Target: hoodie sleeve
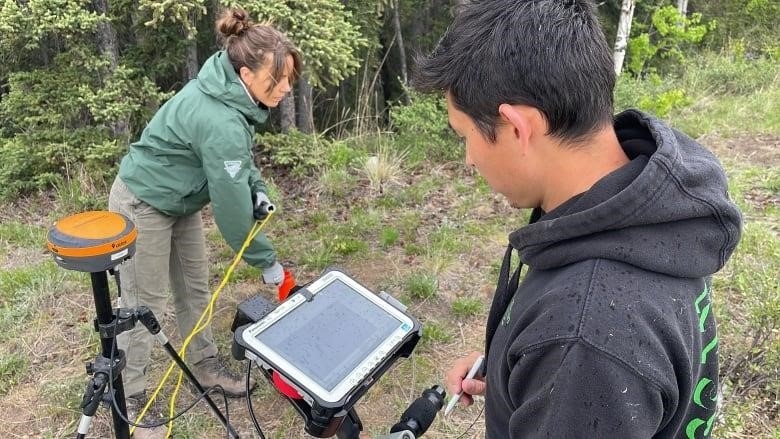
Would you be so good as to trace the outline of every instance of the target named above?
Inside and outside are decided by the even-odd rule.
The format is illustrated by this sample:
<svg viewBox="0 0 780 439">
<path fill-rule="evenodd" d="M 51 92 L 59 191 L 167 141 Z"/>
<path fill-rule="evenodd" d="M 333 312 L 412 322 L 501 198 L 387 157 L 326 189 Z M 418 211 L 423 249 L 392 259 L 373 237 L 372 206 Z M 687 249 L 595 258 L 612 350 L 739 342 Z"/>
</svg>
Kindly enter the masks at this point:
<svg viewBox="0 0 780 439">
<path fill-rule="evenodd" d="M 573 438 L 577 437 L 637 439 L 653 437 L 663 420 L 663 398 L 659 387 L 640 376 L 623 364 L 604 353 L 581 341 L 565 341 L 537 348 L 521 356 L 512 368 L 509 380 L 510 397 L 516 408 L 509 419 L 509 430 L 505 437 L 512 438 Z"/>
<path fill-rule="evenodd" d="M 211 129 L 206 135 L 200 151 L 201 158 L 208 183 L 208 188 L 216 223 L 222 235 L 233 250 L 238 252 L 255 222 L 252 210 L 252 190 L 259 184 L 265 187 L 253 162 L 250 150 L 251 138 L 245 128 L 239 124 L 227 122 L 222 124 L 219 130 Z M 276 252 L 264 233 L 259 233 L 244 252 L 243 258 L 248 264 L 262 268 L 270 267 L 276 260 Z"/>
</svg>

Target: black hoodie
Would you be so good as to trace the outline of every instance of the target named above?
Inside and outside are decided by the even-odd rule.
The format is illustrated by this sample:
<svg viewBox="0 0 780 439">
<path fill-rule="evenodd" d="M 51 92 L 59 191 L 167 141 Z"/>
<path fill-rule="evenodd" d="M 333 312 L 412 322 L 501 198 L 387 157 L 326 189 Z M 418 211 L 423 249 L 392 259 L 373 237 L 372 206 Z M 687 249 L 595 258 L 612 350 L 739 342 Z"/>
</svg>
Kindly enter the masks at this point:
<svg viewBox="0 0 780 439">
<path fill-rule="evenodd" d="M 725 175 L 716 157 L 689 138 L 644 113 L 629 110 L 615 117 L 615 131 L 631 162 L 598 181 L 590 190 L 573 198 L 547 214 L 536 210 L 530 224 L 512 233 L 487 324 L 486 401 L 487 438 L 702 438 L 710 435 L 716 409 L 718 389 L 717 338 L 709 291 L 709 277 L 723 266 L 739 241 L 741 217 L 735 205 L 729 200 Z M 515 249 L 528 270 L 518 288 L 519 269 L 509 277 L 510 258 Z"/>
</svg>

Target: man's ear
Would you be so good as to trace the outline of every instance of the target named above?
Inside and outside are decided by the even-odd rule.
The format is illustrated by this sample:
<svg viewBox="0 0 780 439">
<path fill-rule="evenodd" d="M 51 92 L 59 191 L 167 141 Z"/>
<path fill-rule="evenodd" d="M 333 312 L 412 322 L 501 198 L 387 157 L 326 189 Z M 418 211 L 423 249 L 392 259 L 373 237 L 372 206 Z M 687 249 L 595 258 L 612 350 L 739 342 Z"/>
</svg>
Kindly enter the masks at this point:
<svg viewBox="0 0 780 439">
<path fill-rule="evenodd" d="M 511 127 L 514 138 L 525 151 L 529 144 L 534 128 L 533 114 L 526 110 L 530 107 L 522 106 L 518 106 L 507 104 L 501 104 L 498 109 L 503 121 Z"/>
</svg>

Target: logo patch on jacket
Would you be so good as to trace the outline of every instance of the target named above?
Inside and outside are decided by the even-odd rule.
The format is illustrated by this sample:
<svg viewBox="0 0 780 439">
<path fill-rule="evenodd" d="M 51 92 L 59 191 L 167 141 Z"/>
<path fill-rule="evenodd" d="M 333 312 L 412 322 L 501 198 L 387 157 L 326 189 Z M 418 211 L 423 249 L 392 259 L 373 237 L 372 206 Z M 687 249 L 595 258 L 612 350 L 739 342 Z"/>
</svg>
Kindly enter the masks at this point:
<svg viewBox="0 0 780 439">
<path fill-rule="evenodd" d="M 241 169 L 242 161 L 238 160 L 232 161 L 224 161 L 224 168 L 230 176 L 231 178 L 235 178 L 235 177 Z"/>
</svg>

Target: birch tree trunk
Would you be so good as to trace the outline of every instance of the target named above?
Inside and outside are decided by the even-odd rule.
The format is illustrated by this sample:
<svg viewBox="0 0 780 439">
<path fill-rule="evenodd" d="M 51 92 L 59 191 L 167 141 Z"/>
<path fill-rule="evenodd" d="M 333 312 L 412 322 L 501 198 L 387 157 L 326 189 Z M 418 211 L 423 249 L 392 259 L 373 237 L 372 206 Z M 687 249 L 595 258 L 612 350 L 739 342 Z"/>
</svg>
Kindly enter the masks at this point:
<svg viewBox="0 0 780 439">
<path fill-rule="evenodd" d="M 624 61 L 635 7 L 635 0 L 623 0 L 622 2 L 619 22 L 617 32 L 613 55 L 614 65 L 616 75 L 620 75 Z"/>
<path fill-rule="evenodd" d="M 678 0 L 677 2 L 679 14 L 680 13 L 684 18 L 687 14 L 688 0 Z"/>
</svg>

